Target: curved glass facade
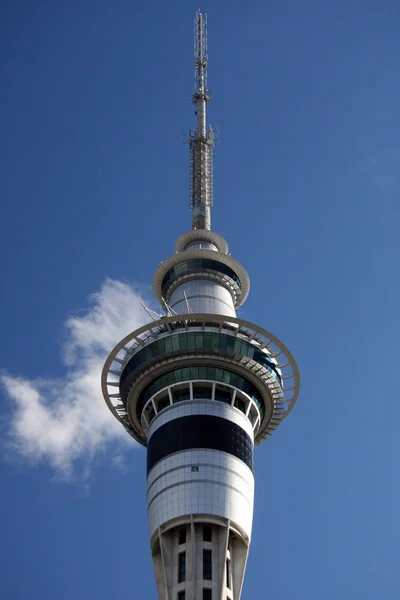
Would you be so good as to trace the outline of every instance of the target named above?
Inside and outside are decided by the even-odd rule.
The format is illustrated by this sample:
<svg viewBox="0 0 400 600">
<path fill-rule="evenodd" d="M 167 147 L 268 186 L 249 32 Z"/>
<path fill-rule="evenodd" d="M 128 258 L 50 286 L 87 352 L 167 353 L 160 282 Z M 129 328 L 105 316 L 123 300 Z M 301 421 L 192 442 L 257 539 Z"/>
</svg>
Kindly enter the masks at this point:
<svg viewBox="0 0 400 600">
<path fill-rule="evenodd" d="M 226 265 L 216 260 L 200 258 L 188 260 L 182 262 L 170 269 L 164 277 L 162 283 L 162 289 L 163 295 L 165 295 L 168 287 L 179 278 L 187 274 L 206 270 L 215 271 L 229 276 L 239 287 L 241 286 L 240 281 L 235 272 Z"/>
<path fill-rule="evenodd" d="M 142 411 L 147 401 L 155 394 L 159 391 L 167 387 L 181 382 L 197 380 L 201 380 L 224 383 L 232 386 L 244 392 L 253 399 L 261 414 L 263 414 L 263 403 L 261 395 L 258 389 L 251 383 L 236 373 L 227 370 L 212 366 L 190 366 L 170 371 L 164 374 L 152 381 L 142 392 L 138 400 L 136 412 L 139 422 L 140 420 Z M 216 400 L 226 401 L 218 397 L 216 392 Z M 190 399 L 190 397 L 183 399 Z"/>
<path fill-rule="evenodd" d="M 162 459 L 172 454 L 183 450 L 198 449 L 212 449 L 228 453 L 238 458 L 253 471 L 253 453 L 254 445 L 252 439 L 241 426 L 227 419 L 216 416 L 206 415 L 193 415 L 173 419 L 157 429 L 149 439 L 147 449 L 147 474 Z"/>
<path fill-rule="evenodd" d="M 277 367 L 269 357 L 260 349 L 245 340 L 229 335 L 216 332 L 198 331 L 193 332 L 186 332 L 165 337 L 148 344 L 143 349 L 138 351 L 130 360 L 125 367 L 121 375 L 120 382 L 121 394 L 123 391 L 123 385 L 128 375 L 141 365 L 154 358 L 177 351 L 181 351 L 186 352 L 195 349 L 204 349 L 223 350 L 251 358 L 263 366 L 277 379 L 280 384 L 282 383 L 281 377 L 277 371 Z"/>
</svg>

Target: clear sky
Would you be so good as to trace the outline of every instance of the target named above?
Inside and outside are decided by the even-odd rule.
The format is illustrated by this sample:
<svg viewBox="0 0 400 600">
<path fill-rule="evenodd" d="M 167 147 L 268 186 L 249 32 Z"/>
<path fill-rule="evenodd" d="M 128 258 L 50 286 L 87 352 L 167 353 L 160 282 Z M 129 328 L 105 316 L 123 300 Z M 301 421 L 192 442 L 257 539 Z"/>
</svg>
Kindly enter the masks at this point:
<svg viewBox="0 0 400 600">
<path fill-rule="evenodd" d="M 1 599 L 74 600 L 125 598 L 156 600 L 147 530 L 145 488 L 145 450 L 134 445 L 104 408 L 99 385 L 100 365 L 115 342 L 147 318 L 140 309 L 140 297 L 152 306 L 151 279 L 158 264 L 172 254 L 175 239 L 190 228 L 188 151 L 183 133 L 195 124 L 190 97 L 193 91 L 192 34 L 197 1 L 3 0 L 0 9 L 1 83 L 1 254 L 3 258 L 0 364 L 2 368 L 1 426 Z M 296 408 L 272 438 L 256 449 L 256 497 L 253 538 L 242 597 L 281 600 L 397 600 L 400 596 L 399 547 L 399 335 L 400 49 L 398 0 L 253 0 L 205 1 L 201 6 L 209 21 L 209 85 L 213 92 L 208 117 L 220 133 L 215 152 L 215 203 L 212 227 L 227 238 L 232 254 L 249 270 L 252 290 L 239 315 L 272 331 L 292 350 L 302 372 L 302 389 Z"/>
</svg>

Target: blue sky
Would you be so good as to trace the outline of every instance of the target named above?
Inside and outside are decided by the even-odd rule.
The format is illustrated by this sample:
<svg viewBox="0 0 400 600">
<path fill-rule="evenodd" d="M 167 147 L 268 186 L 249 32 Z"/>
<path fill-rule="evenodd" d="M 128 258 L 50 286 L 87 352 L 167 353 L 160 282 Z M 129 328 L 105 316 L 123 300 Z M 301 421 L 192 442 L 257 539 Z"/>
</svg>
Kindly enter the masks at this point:
<svg viewBox="0 0 400 600">
<path fill-rule="evenodd" d="M 3 383 L 1 411 L 1 536 L 2 596 L 6 599 L 75 600 L 132 597 L 156 600 L 146 522 L 144 450 L 133 446 L 103 407 L 98 379 L 101 361 L 114 342 L 144 320 L 139 298 L 151 303 L 151 279 L 158 264 L 172 254 L 175 238 L 190 228 L 188 151 L 183 135 L 193 124 L 192 23 L 198 4 L 190 0 L 165 3 L 92 0 L 39 2 L 5 0 L 0 7 L 2 109 L 0 113 L 3 280 L 0 361 Z M 215 202 L 212 227 L 227 238 L 232 254 L 248 269 L 253 288 L 239 315 L 272 331 L 286 343 L 297 359 L 302 375 L 302 392 L 293 413 L 271 439 L 256 450 L 256 499 L 253 538 L 242 598 L 389 600 L 399 599 L 398 541 L 399 537 L 398 421 L 399 231 L 400 154 L 399 131 L 400 84 L 398 74 L 400 4 L 395 0 L 303 0 L 237 2 L 221 0 L 200 5 L 209 21 L 209 85 L 214 93 L 208 114 L 220 137 L 215 153 Z"/>
</svg>

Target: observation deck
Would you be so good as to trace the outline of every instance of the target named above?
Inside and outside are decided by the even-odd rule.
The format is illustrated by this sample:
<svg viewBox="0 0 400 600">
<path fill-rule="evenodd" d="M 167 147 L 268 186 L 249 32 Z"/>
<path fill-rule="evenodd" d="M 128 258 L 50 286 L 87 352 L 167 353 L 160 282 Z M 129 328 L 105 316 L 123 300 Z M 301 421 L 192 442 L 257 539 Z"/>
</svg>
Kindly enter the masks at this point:
<svg viewBox="0 0 400 600">
<path fill-rule="evenodd" d="M 253 428 L 255 446 L 265 440 L 278 426 L 292 409 L 299 393 L 299 371 L 293 356 L 283 343 L 274 335 L 262 328 L 238 318 L 204 313 L 180 315 L 166 317 L 138 329 L 127 336 L 116 346 L 107 359 L 102 376 L 102 390 L 108 406 L 113 414 L 139 443 L 146 446 L 149 427 L 154 417 L 179 402 L 190 402 L 200 397 L 211 401 L 229 404 L 246 415 Z"/>
</svg>

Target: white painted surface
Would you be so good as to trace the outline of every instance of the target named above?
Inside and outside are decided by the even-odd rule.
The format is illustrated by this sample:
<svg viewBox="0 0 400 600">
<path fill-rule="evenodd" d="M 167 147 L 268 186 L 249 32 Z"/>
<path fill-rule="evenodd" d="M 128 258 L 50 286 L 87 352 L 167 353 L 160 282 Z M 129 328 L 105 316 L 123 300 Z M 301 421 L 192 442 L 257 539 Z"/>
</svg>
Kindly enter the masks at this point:
<svg viewBox="0 0 400 600">
<path fill-rule="evenodd" d="M 185 597 L 189 600 L 203 600 L 203 589 L 211 589 L 213 600 L 239 600 L 241 592 L 248 553 L 248 542 L 227 522 L 223 519 L 213 519 L 211 524 L 207 518 L 198 518 L 190 516 L 185 523 L 174 524 L 170 523 L 166 529 L 158 530 L 153 539 L 152 548 L 153 563 L 157 582 L 158 593 L 160 600 L 176 600 L 179 592 L 185 592 Z M 211 551 L 211 572 L 205 573 L 203 569 L 203 550 Z M 186 566 L 184 578 L 179 576 L 179 556 L 184 554 Z M 204 524 L 211 528 L 212 534 L 210 539 L 204 540 Z M 186 533 L 185 541 L 180 540 L 179 533 L 183 528 Z M 229 561 L 229 575 L 227 578 L 227 565 Z"/>
<path fill-rule="evenodd" d="M 151 473 L 152 483 L 148 480 L 148 510 L 150 537 L 162 525 L 173 519 L 193 514 L 222 517 L 227 519 L 244 531 L 248 538 L 251 538 L 254 496 L 254 477 L 250 469 L 239 459 L 229 454 L 220 451 L 203 449 L 185 451 L 166 457 L 155 466 Z"/>
<path fill-rule="evenodd" d="M 250 539 L 252 526 L 254 495 L 254 475 L 245 463 L 231 454 L 211 449 L 193 449 L 178 452 L 168 456 L 157 463 L 150 472 L 147 479 L 148 501 L 148 512 L 150 536 L 161 526 L 174 519 L 198 514 L 225 518 L 245 532 L 246 536 Z M 241 426 L 253 440 L 252 426 L 243 413 L 228 405 L 216 401 L 199 400 L 179 403 L 164 411 L 152 421 L 149 432 L 149 438 L 160 427 L 173 419 L 196 414 L 207 414 L 225 418 Z"/>
<path fill-rule="evenodd" d="M 224 287 L 216 282 L 203 279 L 193 280 L 182 283 L 172 294 L 169 303 L 171 307 L 175 310 L 177 314 L 183 314 L 188 312 L 184 295 L 185 291 L 190 308 L 193 313 L 210 313 L 226 315 L 234 317 L 236 316 L 233 299 L 230 292 Z"/>
<path fill-rule="evenodd" d="M 204 249 L 218 251 L 217 247 L 211 243 L 206 241 L 198 241 L 188 245 L 185 249 L 185 250 Z"/>
<path fill-rule="evenodd" d="M 150 426 L 148 434 L 148 441 L 152 435 L 159 427 L 172 420 L 181 417 L 200 414 L 201 415 L 212 415 L 230 420 L 243 428 L 253 441 L 254 434 L 251 423 L 245 415 L 238 409 L 227 404 L 211 400 L 190 400 L 170 406 L 171 407 L 159 413 L 153 420 Z"/>
</svg>

